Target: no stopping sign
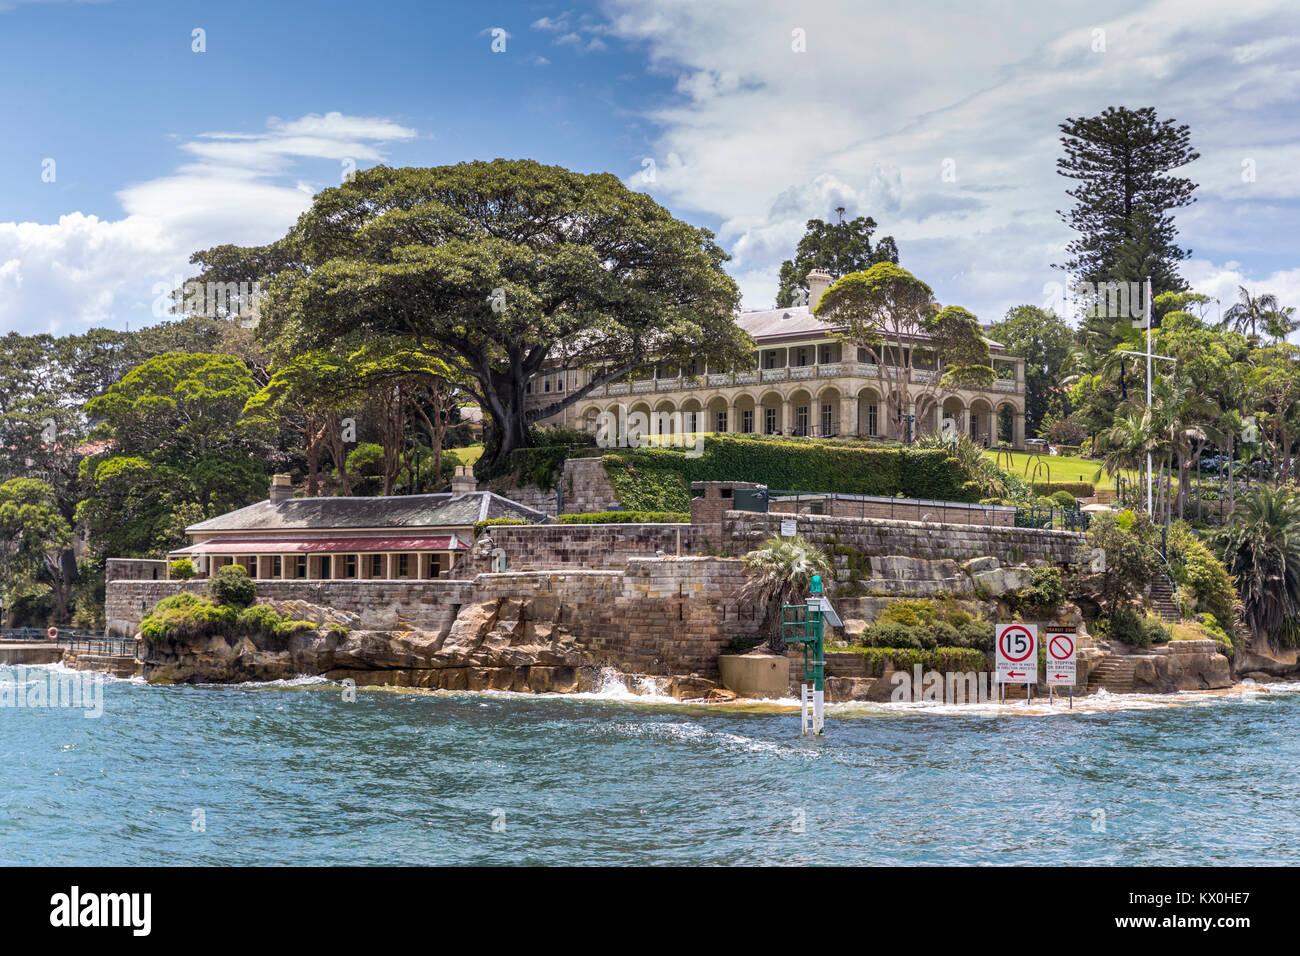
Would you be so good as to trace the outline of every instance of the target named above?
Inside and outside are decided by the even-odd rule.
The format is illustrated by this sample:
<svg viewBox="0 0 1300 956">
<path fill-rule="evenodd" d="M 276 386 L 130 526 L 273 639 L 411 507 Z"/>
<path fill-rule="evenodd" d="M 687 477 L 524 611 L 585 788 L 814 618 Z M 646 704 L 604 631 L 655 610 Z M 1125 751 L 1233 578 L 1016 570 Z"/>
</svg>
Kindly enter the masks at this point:
<svg viewBox="0 0 1300 956">
<path fill-rule="evenodd" d="M 1077 649 L 1075 635 L 1061 632 L 1048 632 L 1045 636 L 1047 684 L 1051 685 L 1074 686 L 1077 678 Z"/>
</svg>

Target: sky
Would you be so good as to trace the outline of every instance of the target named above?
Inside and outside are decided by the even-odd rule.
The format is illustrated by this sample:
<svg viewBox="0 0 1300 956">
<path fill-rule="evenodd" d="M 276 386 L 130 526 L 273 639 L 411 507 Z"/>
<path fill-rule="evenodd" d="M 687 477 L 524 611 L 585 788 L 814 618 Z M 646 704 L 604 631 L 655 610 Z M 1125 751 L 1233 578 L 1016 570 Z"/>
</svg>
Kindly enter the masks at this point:
<svg viewBox="0 0 1300 956">
<path fill-rule="evenodd" d="M 1196 204 L 1177 213 L 1182 245 L 1193 251 L 1180 270 L 1193 288 L 1230 305 L 1240 284 L 1300 306 L 1300 3 L 1271 0 L 1088 0 L 958 0 L 777 2 L 770 0 L 601 0 L 589 3 L 262 2 L 191 0 L 0 0 L 0 331 L 73 333 L 95 325 L 135 328 L 160 321 L 164 291 L 191 274 L 190 253 L 221 244 L 263 244 L 282 236 L 319 190 L 336 184 L 353 167 L 442 165 L 477 159 L 526 157 L 584 172 L 612 172 L 684 220 L 717 233 L 749 310 L 773 306 L 779 262 L 791 256 L 808 218 L 870 215 L 898 242 L 901 264 L 931 285 L 941 303 L 962 305 L 989 323 L 1020 302 L 1062 309 L 1064 248 L 1073 235 L 1060 219 L 1069 183 L 1056 173 L 1061 121 L 1116 105 L 1147 106 L 1188 126 L 1200 158 L 1180 172 L 1200 184 Z"/>
</svg>

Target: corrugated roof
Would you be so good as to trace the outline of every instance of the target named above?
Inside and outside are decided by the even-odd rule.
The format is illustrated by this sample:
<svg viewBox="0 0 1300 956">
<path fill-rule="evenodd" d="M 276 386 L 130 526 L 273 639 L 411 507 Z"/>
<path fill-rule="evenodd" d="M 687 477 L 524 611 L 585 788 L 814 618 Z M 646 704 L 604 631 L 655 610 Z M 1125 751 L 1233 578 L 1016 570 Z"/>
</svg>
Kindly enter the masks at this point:
<svg viewBox="0 0 1300 956">
<path fill-rule="evenodd" d="M 465 527 L 481 520 L 509 517 L 541 522 L 546 514 L 488 491 L 477 491 L 459 494 L 447 493 L 405 496 L 292 498 L 275 505 L 268 500 L 187 527 L 187 534 L 234 531 L 385 529 Z"/>
</svg>

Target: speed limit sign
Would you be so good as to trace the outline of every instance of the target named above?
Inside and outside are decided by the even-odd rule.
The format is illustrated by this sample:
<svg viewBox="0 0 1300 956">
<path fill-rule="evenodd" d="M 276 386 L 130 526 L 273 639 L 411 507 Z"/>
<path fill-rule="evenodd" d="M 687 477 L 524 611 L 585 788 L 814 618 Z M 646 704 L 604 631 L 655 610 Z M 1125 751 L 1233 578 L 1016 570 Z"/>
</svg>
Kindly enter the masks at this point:
<svg viewBox="0 0 1300 956">
<path fill-rule="evenodd" d="M 1030 624 L 998 624 L 996 631 L 996 683 L 1014 683 L 1035 684 L 1037 677 L 1037 626 Z"/>
</svg>

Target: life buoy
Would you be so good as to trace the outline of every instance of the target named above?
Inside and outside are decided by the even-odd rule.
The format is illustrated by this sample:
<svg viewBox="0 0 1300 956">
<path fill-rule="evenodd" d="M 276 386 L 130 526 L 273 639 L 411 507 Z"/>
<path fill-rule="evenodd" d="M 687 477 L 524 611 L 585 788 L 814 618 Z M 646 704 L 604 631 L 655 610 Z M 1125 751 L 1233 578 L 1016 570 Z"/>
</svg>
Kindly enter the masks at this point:
<svg viewBox="0 0 1300 956">
<path fill-rule="evenodd" d="M 51 640 L 57 640 L 59 633 L 59 629 L 55 626 L 50 626 L 47 631 L 47 637 Z"/>
</svg>

